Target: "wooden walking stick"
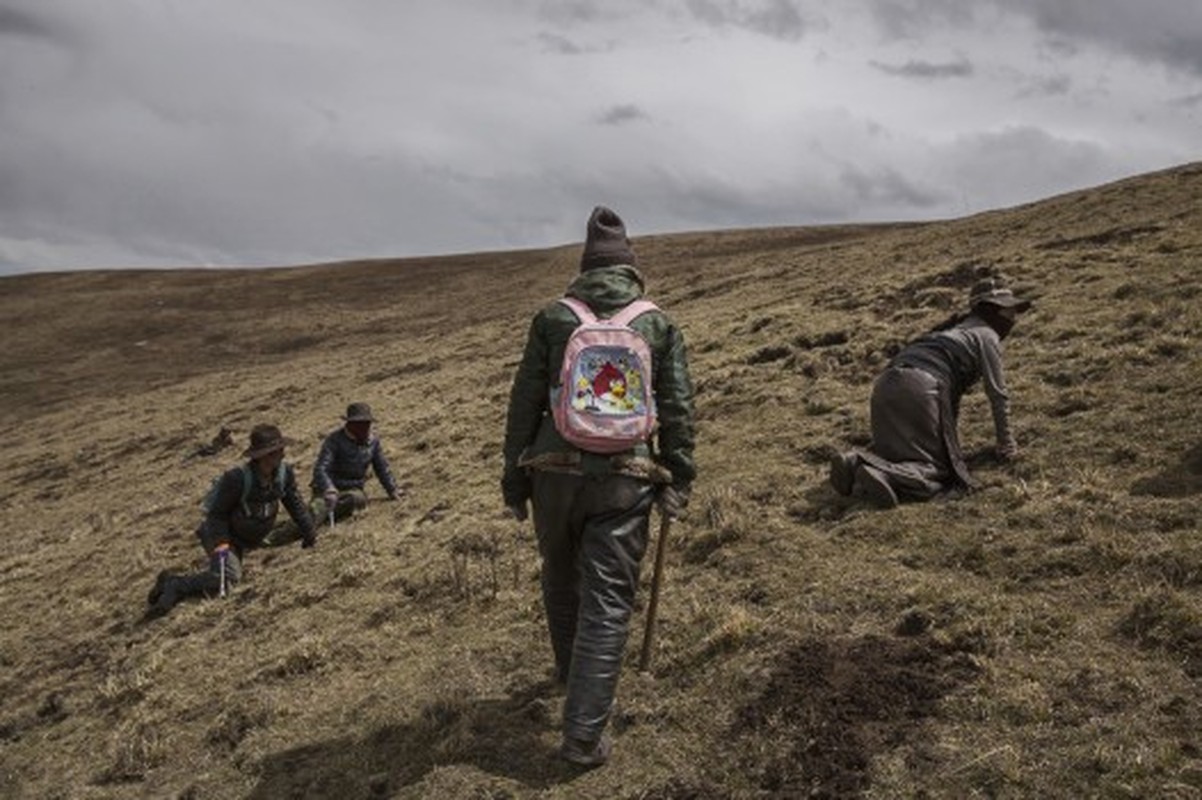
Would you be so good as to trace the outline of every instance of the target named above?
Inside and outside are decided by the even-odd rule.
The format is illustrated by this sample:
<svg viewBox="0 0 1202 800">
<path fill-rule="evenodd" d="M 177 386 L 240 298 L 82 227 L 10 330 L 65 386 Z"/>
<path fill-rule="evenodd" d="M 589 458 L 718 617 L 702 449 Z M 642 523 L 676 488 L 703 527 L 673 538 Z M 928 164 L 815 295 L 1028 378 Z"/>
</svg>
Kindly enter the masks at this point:
<svg viewBox="0 0 1202 800">
<path fill-rule="evenodd" d="M 653 574 L 647 610 L 644 635 L 638 669 L 642 673 L 649 672 L 652 653 L 655 626 L 660 587 L 662 580 L 663 567 L 666 541 L 669 533 L 672 517 L 661 512 L 661 520 L 654 565 Z"/>
</svg>

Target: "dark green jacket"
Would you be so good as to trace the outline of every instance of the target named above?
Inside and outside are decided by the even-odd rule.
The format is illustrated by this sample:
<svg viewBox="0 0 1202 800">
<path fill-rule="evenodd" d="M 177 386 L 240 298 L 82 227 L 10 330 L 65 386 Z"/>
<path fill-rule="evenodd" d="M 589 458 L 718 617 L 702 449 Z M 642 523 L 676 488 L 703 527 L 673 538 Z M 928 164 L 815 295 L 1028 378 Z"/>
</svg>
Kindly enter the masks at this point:
<svg viewBox="0 0 1202 800">
<path fill-rule="evenodd" d="M 652 354 L 652 381 L 658 416 L 655 453 L 645 444 L 617 456 L 586 453 L 566 442 L 556 430 L 549 406 L 549 390 L 557 384 L 566 342 L 580 322 L 562 303 L 554 302 L 543 308 L 532 320 L 522 360 L 511 388 L 504 447 L 505 469 L 501 484 L 507 506 L 521 505 L 530 497 L 529 467 L 596 475 L 617 473 L 632 474 L 655 480 L 657 472 L 679 489 L 687 491 L 695 476 L 693 392 L 682 333 L 661 310 L 638 316 L 630 326 L 648 340 Z M 644 294 L 644 282 L 638 271 L 629 265 L 595 268 L 579 274 L 566 293 L 585 302 L 598 316 L 606 319 Z"/>
<path fill-rule="evenodd" d="M 300 531 L 303 538 L 312 538 L 315 534 L 314 524 L 299 493 L 293 467 L 285 464 L 282 490 L 272 481 L 264 481 L 259 475 L 254 461 L 246 463 L 253 481 L 243 503 L 244 474 L 242 466 L 234 467 L 223 473 L 216 488 L 216 493 L 197 534 L 207 546 L 228 542 L 246 550 L 260 547 L 275 523 L 279 507 L 282 503 Z"/>
</svg>

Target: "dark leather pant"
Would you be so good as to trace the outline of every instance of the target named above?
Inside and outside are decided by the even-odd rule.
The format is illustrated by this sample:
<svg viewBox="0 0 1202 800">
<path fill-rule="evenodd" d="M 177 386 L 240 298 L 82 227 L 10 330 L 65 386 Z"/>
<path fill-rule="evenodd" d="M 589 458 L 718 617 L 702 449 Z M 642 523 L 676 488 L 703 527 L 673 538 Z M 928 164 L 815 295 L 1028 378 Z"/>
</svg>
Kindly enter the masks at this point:
<svg viewBox="0 0 1202 800">
<path fill-rule="evenodd" d="M 541 583 L 550 636 L 559 676 L 566 680 L 567 694 L 564 705 L 564 735 L 589 742 L 598 739 L 607 723 L 615 695 L 642 559 L 647 546 L 650 514 L 654 495 L 652 485 L 644 480 L 618 475 L 594 477 L 536 470 L 533 477 L 533 517 L 542 560 Z"/>
</svg>

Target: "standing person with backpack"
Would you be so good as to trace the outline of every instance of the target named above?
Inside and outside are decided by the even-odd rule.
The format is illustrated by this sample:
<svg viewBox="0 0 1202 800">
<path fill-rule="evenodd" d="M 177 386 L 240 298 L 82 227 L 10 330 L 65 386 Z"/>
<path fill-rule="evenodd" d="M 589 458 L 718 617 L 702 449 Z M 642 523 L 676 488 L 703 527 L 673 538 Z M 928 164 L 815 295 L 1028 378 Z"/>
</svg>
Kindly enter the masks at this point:
<svg viewBox="0 0 1202 800">
<path fill-rule="evenodd" d="M 868 450 L 836 454 L 830 462 L 830 482 L 839 494 L 861 496 L 880 508 L 893 508 L 901 500 L 925 500 L 970 489 L 975 485 L 963 458 L 958 433 L 958 417 L 962 395 L 979 380 L 983 383 L 994 421 L 997 457 L 1004 462 L 1017 458 L 1018 448 L 1009 423 L 1009 393 L 1004 379 L 1001 342 L 1009 335 L 1018 315 L 1029 309 L 1032 302 L 1020 299 L 993 277 L 978 281 L 970 291 L 968 312 L 957 314 L 905 346 L 891 361 L 874 383 L 870 404 L 872 443 Z"/>
<path fill-rule="evenodd" d="M 580 766 L 598 766 L 607 760 L 611 742 L 603 735 L 613 703 L 643 556 L 648 544 L 650 513 L 655 502 L 668 518 L 683 514 L 695 474 L 693 393 L 681 331 L 655 305 L 643 300 L 644 284 L 622 220 L 610 208 L 596 207 L 589 218 L 579 274 L 562 299 L 546 306 L 534 317 L 510 394 L 504 449 L 505 468 L 501 483 L 505 504 L 519 521 L 526 519 L 529 500 L 542 561 L 541 584 L 558 681 L 565 685 L 562 757 Z"/>
<path fill-rule="evenodd" d="M 400 493 L 379 439 L 372 431 L 374 419 L 370 406 L 362 401 L 348 404 L 342 427 L 332 432 L 325 438 L 314 466 L 311 485 L 313 496 L 309 512 L 318 523 L 332 515 L 336 519 L 340 519 L 366 507 L 368 500 L 365 489 L 369 469 L 373 470 L 389 500 L 396 500 Z"/>
<path fill-rule="evenodd" d="M 281 501 L 301 533 L 303 547 L 308 548 L 316 545 L 316 530 L 298 490 L 293 467 L 283 462 L 285 447 L 290 443 L 275 425 L 260 424 L 251 429 L 249 448 L 243 453 L 246 462 L 223 473 L 214 483 L 204 502 L 205 518 L 195 533 L 209 558 L 209 570 L 180 576 L 161 571 L 148 596 L 148 619 L 166 615 L 181 600 L 187 597 L 224 595 L 227 588 L 240 582 L 245 552 L 261 546 L 274 525 Z"/>
</svg>

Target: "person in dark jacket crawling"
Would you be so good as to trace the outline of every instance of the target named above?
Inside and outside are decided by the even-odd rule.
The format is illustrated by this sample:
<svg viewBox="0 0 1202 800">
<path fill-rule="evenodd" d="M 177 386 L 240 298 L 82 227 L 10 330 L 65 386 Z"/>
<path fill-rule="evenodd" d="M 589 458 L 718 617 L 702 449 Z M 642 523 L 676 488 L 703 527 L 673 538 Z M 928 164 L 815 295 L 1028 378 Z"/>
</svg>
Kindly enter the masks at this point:
<svg viewBox="0 0 1202 800">
<path fill-rule="evenodd" d="M 1009 423 L 1009 395 L 1004 379 L 1001 342 L 1007 337 L 1018 315 L 1030 308 L 1032 302 L 1018 298 L 994 278 L 979 281 L 971 290 L 968 312 L 953 317 L 904 347 L 875 381 L 870 402 L 872 442 L 868 450 L 837 454 L 831 461 L 830 482 L 840 494 L 861 496 L 880 508 L 892 508 L 901 500 L 925 500 L 966 490 L 975 485 L 964 462 L 957 429 L 961 395 L 981 380 L 992 411 L 999 460 L 1008 461 L 1018 457 L 1018 448 Z"/>
<path fill-rule="evenodd" d="M 547 305 L 534 317 L 512 387 L 508 407 L 501 486 L 505 504 L 517 519 L 526 520 L 530 501 L 541 558 L 541 583 L 557 678 L 565 687 L 561 757 L 581 766 L 598 766 L 607 760 L 611 745 L 604 733 L 613 704 L 642 559 L 648 543 L 650 514 L 655 501 L 666 516 L 677 517 L 685 508 L 695 475 L 693 394 L 682 333 L 662 310 L 654 309 L 635 317 L 628 325 L 647 341 L 651 355 L 650 382 L 658 419 L 654 456 L 647 440 L 619 453 L 604 454 L 573 446 L 561 435 L 550 409 L 552 390 L 558 391 L 566 343 L 581 321 L 561 300 Z M 644 295 L 644 282 L 619 215 L 609 209 L 597 206 L 588 222 L 580 273 L 567 289 L 567 296 L 583 302 L 598 318 L 610 318 Z M 587 382 L 577 389 L 583 395 L 595 388 Z"/>
<path fill-rule="evenodd" d="M 283 504 L 301 534 L 302 546 L 308 548 L 316 544 L 316 530 L 298 490 L 293 467 L 283 462 L 285 447 L 290 443 L 276 426 L 264 424 L 253 427 L 250 436 L 250 447 L 242 454 L 248 461 L 228 470 L 216 481 L 205 502 L 205 517 L 195 533 L 209 558 L 209 568 L 205 571 L 188 575 L 173 575 L 166 571 L 160 573 L 147 597 L 150 607 L 146 616 L 153 618 L 165 615 L 182 599 L 195 596 L 216 596 L 240 582 L 245 552 L 262 546 L 275 524 L 279 506 Z"/>
<path fill-rule="evenodd" d="M 362 402 L 354 402 L 347 406 L 344 426 L 332 432 L 325 438 L 314 466 L 311 485 L 313 496 L 310 506 L 310 512 L 318 524 L 327 519 L 332 507 L 336 521 L 365 508 L 368 502 L 365 487 L 369 468 L 373 470 L 389 500 L 397 500 L 399 490 L 378 438 L 372 431 L 374 419 L 370 405 Z"/>
</svg>

